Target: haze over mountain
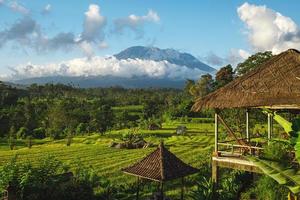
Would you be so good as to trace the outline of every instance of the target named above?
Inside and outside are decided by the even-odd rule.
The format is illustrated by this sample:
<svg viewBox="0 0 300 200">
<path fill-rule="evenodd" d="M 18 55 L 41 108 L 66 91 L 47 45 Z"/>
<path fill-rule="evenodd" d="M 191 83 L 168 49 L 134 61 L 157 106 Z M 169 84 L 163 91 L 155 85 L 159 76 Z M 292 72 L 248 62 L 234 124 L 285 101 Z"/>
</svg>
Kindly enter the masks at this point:
<svg viewBox="0 0 300 200">
<path fill-rule="evenodd" d="M 119 86 L 133 88 L 156 87 L 168 87 L 179 88 L 183 86 L 186 79 L 197 79 L 203 74 L 209 73 L 213 74 L 215 69 L 203 63 L 190 54 L 177 51 L 173 49 L 160 49 L 156 47 L 133 46 L 110 57 L 101 57 L 95 56 L 89 59 L 76 59 L 55 64 L 43 65 L 32 65 L 32 64 L 17 68 L 15 68 L 15 79 L 12 81 L 19 84 L 30 84 L 35 83 L 39 84 L 52 83 L 72 84 L 81 87 L 100 87 Z"/>
</svg>

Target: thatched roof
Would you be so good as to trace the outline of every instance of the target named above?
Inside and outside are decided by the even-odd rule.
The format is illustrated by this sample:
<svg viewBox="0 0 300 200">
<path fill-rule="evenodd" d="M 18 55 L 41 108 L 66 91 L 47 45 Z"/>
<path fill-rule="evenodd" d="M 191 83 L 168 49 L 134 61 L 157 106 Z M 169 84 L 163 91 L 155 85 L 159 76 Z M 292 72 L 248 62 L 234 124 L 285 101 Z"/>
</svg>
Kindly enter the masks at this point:
<svg viewBox="0 0 300 200">
<path fill-rule="evenodd" d="M 195 111 L 199 111 L 204 108 L 215 108 L 219 109 L 228 108 L 239 108 L 262 107 L 274 108 L 295 109 L 300 109 L 300 52 L 293 49 L 291 49 L 273 57 L 255 69 L 231 82 L 223 87 L 202 98 L 197 99 L 192 109 Z"/>
<path fill-rule="evenodd" d="M 161 182 L 175 179 L 199 172 L 198 170 L 186 164 L 169 151 L 164 147 L 162 142 L 157 149 L 153 152 L 140 161 L 136 163 L 129 167 L 122 169 L 122 171 L 128 174 L 136 176 L 143 178 Z"/>
</svg>

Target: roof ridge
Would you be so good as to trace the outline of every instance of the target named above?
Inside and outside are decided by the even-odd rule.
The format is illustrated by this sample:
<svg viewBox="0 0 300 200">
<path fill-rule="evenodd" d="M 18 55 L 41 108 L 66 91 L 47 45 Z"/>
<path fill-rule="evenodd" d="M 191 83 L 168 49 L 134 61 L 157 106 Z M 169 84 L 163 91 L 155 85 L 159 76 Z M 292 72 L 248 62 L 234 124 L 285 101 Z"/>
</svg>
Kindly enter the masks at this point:
<svg viewBox="0 0 300 200">
<path fill-rule="evenodd" d="M 165 180 L 164 165 L 164 154 L 163 149 L 164 151 L 164 146 L 163 141 L 161 141 L 159 146 L 160 152 L 160 164 L 161 178 L 163 180 Z"/>
</svg>

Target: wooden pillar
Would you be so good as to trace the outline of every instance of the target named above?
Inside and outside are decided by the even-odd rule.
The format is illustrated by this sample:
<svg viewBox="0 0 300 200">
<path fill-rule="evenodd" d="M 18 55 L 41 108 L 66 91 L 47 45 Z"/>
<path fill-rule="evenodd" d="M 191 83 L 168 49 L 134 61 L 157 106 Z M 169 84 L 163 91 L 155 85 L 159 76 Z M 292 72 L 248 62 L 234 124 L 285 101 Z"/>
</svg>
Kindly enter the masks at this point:
<svg viewBox="0 0 300 200">
<path fill-rule="evenodd" d="M 246 138 L 248 143 L 250 141 L 249 126 L 249 111 L 250 110 L 246 109 Z"/>
<path fill-rule="evenodd" d="M 272 114 L 268 113 L 268 139 L 269 141 L 272 137 L 273 125 L 273 119 Z"/>
<path fill-rule="evenodd" d="M 139 200 L 139 195 L 140 185 L 140 181 L 138 176 L 137 181 L 137 187 L 136 196 L 136 200 Z"/>
<path fill-rule="evenodd" d="M 215 116 L 215 151 L 217 154 L 218 150 L 218 114 L 216 111 Z"/>
<path fill-rule="evenodd" d="M 218 182 L 219 170 L 217 164 L 217 162 L 216 161 L 212 161 L 212 174 L 213 190 L 213 199 L 218 199 L 218 192 L 217 194 L 218 186 Z"/>
<path fill-rule="evenodd" d="M 182 180 L 181 187 L 181 198 L 179 199 L 184 200 L 184 177 L 182 177 L 182 178 L 181 182 Z"/>
</svg>

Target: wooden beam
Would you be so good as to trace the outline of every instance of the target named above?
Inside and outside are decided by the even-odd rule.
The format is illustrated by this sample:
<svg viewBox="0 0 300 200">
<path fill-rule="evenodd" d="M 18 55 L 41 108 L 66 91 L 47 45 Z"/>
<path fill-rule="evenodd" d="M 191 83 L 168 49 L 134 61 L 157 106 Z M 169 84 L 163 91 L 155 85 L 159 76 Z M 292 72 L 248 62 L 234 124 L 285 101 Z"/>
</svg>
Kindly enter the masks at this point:
<svg viewBox="0 0 300 200">
<path fill-rule="evenodd" d="M 218 115 L 219 114 L 215 113 L 215 152 L 218 152 Z"/>
<path fill-rule="evenodd" d="M 220 115 L 217 115 L 219 120 L 224 126 L 231 137 L 233 137 L 238 144 L 246 146 L 250 146 L 243 141 L 244 140 L 239 140 L 235 134 L 232 130 L 225 122 L 221 117 Z"/>
<path fill-rule="evenodd" d="M 271 140 L 272 139 L 273 125 L 273 118 L 271 113 L 268 113 L 268 140 Z"/>
<path fill-rule="evenodd" d="M 250 141 L 249 126 L 249 111 L 250 110 L 246 109 L 246 138 L 248 143 Z"/>
<path fill-rule="evenodd" d="M 213 156 L 212 161 L 216 167 L 220 167 L 233 169 L 245 171 L 257 173 L 263 173 L 258 166 L 251 162 L 250 161 L 239 158 L 229 157 L 214 157 Z"/>
<path fill-rule="evenodd" d="M 212 160 L 212 174 L 213 190 L 213 199 L 218 199 L 218 192 L 217 194 L 218 188 L 218 179 L 219 173 L 218 175 L 219 171 L 218 166 L 216 161 Z"/>
</svg>

